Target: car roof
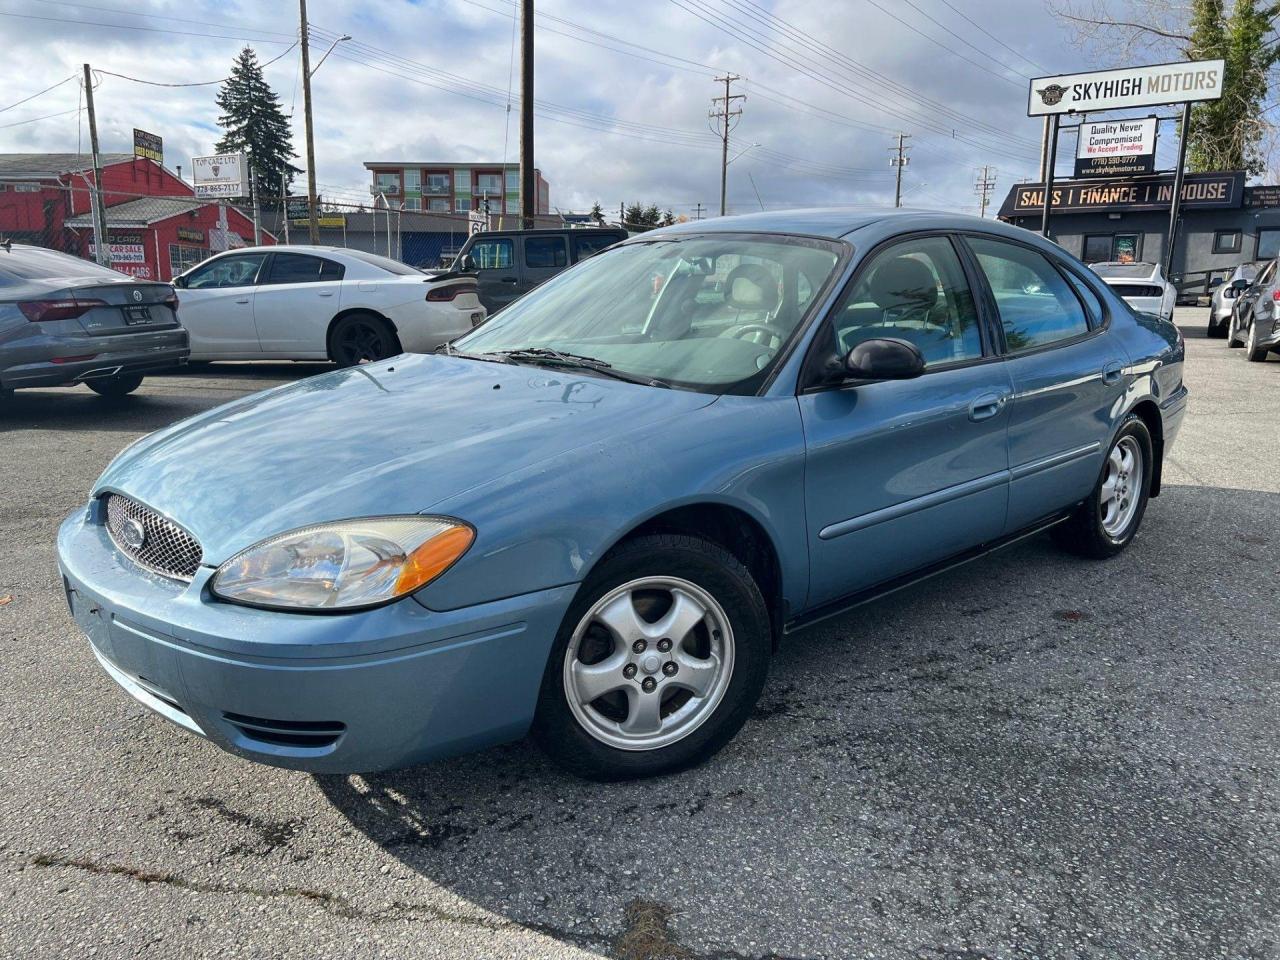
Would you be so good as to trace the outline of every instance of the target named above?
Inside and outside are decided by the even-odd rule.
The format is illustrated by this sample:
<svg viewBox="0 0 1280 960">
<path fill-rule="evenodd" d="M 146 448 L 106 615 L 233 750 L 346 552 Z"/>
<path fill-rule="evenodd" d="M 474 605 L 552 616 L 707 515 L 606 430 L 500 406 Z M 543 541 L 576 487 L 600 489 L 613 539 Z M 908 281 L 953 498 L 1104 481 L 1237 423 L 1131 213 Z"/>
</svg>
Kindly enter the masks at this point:
<svg viewBox="0 0 1280 960">
<path fill-rule="evenodd" d="M 625 229 L 621 227 L 605 225 L 605 226 L 541 228 L 502 230 L 495 230 L 477 231 L 472 237 L 484 237 L 545 234 L 553 235 L 568 234 L 587 234 L 604 232 L 615 233 L 626 233 Z"/>
<path fill-rule="evenodd" d="M 690 221 L 648 232 L 639 236 L 648 237 L 658 234 L 718 232 L 747 232 L 793 234 L 840 239 L 873 224 L 891 224 L 905 231 L 918 229 L 979 230 L 985 232 L 1025 238 L 1029 231 L 992 220 L 969 215 L 909 208 L 847 207 L 843 208 L 812 208 L 760 212 Z"/>
</svg>

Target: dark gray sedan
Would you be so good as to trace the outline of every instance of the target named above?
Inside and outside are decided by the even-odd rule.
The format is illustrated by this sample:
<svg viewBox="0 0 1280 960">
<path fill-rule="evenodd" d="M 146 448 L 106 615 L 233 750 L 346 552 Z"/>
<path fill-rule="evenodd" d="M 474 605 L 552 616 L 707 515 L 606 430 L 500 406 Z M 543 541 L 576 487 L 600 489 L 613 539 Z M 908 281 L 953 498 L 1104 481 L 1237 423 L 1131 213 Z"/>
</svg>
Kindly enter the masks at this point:
<svg viewBox="0 0 1280 960">
<path fill-rule="evenodd" d="M 146 373 L 185 363 L 189 354 L 188 335 L 177 319 L 177 296 L 169 284 L 139 280 L 79 258 L 39 247 L 0 242 L 0 402 L 16 388 L 71 385 L 82 382 L 101 396 L 120 397 L 137 389 Z"/>
</svg>

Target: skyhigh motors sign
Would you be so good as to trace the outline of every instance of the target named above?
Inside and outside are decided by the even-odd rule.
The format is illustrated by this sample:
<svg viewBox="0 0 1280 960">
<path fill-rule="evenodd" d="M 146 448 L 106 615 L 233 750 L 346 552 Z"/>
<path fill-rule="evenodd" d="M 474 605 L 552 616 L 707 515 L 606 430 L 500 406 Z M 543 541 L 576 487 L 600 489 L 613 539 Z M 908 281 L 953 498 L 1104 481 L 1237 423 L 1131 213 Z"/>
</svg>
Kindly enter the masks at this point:
<svg viewBox="0 0 1280 960">
<path fill-rule="evenodd" d="M 1220 99 L 1222 95 L 1224 60 L 1190 61 L 1032 79 L 1029 91 L 1028 116 L 1036 116 L 1109 110 Z"/>
</svg>

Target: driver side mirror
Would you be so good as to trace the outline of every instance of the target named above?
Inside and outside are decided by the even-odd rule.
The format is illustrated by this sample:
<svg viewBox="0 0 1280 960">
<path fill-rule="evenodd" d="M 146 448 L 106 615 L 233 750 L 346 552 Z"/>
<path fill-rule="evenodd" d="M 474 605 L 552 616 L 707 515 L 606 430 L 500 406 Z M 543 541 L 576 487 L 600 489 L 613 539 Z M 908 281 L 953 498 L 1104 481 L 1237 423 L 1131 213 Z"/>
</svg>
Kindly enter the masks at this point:
<svg viewBox="0 0 1280 960">
<path fill-rule="evenodd" d="M 863 341 L 852 348 L 843 360 L 844 375 L 848 378 L 871 381 L 912 379 L 924 373 L 925 361 L 917 346 L 905 340 L 894 338 L 879 338 Z"/>
<path fill-rule="evenodd" d="M 469 254 L 459 257 L 455 268 L 460 272 L 474 272 L 476 269 L 474 258 Z"/>
<path fill-rule="evenodd" d="M 1251 281 L 1244 278 L 1239 278 L 1232 282 L 1231 287 L 1238 293 L 1244 291 L 1251 285 Z"/>
<path fill-rule="evenodd" d="M 176 288 L 187 288 L 187 281 L 185 276 L 175 276 L 170 284 Z"/>
</svg>

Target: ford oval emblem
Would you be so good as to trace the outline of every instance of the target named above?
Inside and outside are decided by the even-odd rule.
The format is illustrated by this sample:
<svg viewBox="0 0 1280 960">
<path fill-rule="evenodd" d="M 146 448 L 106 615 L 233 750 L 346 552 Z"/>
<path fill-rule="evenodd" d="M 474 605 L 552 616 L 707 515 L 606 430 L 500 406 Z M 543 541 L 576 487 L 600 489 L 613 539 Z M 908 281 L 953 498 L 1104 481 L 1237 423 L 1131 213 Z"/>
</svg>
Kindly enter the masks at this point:
<svg viewBox="0 0 1280 960">
<path fill-rule="evenodd" d="M 134 551 L 142 550 L 147 538 L 145 527 L 139 520 L 130 518 L 124 522 L 121 531 L 121 538 L 125 546 Z"/>
<path fill-rule="evenodd" d="M 141 302 L 143 298 L 142 291 L 135 289 L 132 294 L 135 302 Z"/>
</svg>

